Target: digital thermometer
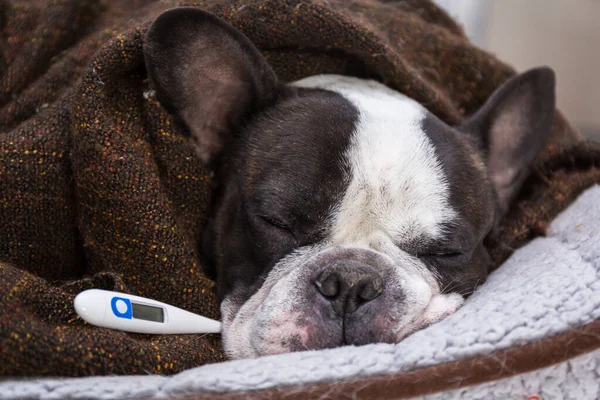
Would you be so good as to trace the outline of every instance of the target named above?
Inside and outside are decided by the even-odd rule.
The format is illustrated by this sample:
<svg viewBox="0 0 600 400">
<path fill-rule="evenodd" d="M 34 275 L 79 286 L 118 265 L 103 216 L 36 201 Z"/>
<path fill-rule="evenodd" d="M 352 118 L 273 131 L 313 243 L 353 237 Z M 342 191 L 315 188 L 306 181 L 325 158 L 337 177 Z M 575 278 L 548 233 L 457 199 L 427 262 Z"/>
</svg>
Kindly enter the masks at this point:
<svg viewBox="0 0 600 400">
<path fill-rule="evenodd" d="M 128 294 L 97 289 L 91 289 L 79 293 L 74 300 L 74 307 L 78 315 L 87 322 L 96 326 L 131 332 L 147 334 L 182 334 L 217 333 L 221 332 L 221 323 L 164 303 L 141 297 Z"/>
</svg>

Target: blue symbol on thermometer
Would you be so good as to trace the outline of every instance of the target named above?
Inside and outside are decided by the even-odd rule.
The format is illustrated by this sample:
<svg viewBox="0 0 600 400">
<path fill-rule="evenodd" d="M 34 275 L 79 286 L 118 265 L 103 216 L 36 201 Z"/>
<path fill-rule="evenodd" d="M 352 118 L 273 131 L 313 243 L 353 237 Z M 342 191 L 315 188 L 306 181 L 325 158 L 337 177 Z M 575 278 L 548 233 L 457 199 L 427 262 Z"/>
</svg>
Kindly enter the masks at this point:
<svg viewBox="0 0 600 400">
<path fill-rule="evenodd" d="M 131 319 L 133 318 L 133 312 L 131 303 L 130 299 L 114 296 L 111 300 L 111 308 L 115 316 L 120 318 Z"/>
</svg>

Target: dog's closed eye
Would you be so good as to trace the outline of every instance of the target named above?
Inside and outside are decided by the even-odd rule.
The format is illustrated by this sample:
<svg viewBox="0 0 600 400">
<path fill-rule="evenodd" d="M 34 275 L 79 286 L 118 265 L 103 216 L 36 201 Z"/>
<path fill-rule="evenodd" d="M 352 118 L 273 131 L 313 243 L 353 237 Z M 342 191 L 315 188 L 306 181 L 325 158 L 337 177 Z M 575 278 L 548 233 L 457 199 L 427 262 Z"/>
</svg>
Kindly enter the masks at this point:
<svg viewBox="0 0 600 400">
<path fill-rule="evenodd" d="M 277 229 L 282 232 L 291 236 L 297 241 L 297 239 L 293 231 L 287 223 L 276 217 L 267 215 L 261 215 L 263 214 L 257 216 L 259 220 L 261 220 L 264 224 Z"/>
<path fill-rule="evenodd" d="M 275 217 L 263 215 L 259 215 L 258 217 L 264 222 L 277 228 L 288 231 L 292 231 L 291 230 L 287 224 L 279 219 Z"/>
<path fill-rule="evenodd" d="M 429 260 L 435 260 L 447 262 L 456 262 L 460 261 L 472 252 L 459 249 L 437 249 L 435 250 L 429 250 L 417 253 L 418 258 Z"/>
</svg>

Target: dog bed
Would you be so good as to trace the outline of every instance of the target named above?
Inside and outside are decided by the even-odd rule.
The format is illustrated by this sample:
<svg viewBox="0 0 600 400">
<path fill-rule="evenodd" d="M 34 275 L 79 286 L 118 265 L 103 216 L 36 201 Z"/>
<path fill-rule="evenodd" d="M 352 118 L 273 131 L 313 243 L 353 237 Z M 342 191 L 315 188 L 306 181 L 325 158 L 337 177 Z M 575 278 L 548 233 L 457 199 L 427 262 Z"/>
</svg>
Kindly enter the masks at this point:
<svg viewBox="0 0 600 400">
<path fill-rule="evenodd" d="M 444 324 L 452 324 L 465 317 L 462 324 L 434 326 L 395 346 L 376 345 L 353 349 L 346 348 L 191 368 L 224 360 L 218 335 L 158 336 L 135 335 L 88 326 L 73 312 L 72 298 L 83 289 L 96 288 L 129 292 L 163 301 L 215 319 L 219 317 L 211 282 L 203 274 L 197 246 L 210 196 L 210 176 L 201 166 L 181 131 L 157 102 L 146 79 L 142 51 L 143 37 L 149 22 L 162 11 L 177 5 L 195 5 L 214 13 L 243 31 L 259 48 L 282 80 L 291 81 L 319 73 L 336 73 L 376 79 L 418 100 L 450 125 L 475 111 L 502 82 L 516 72 L 492 56 L 472 46 L 456 23 L 429 1 L 329 0 L 243 0 L 211 1 L 91 0 L 71 1 L 32 0 L 0 3 L 0 277 L 0 374 L 18 381 L 3 380 L 3 393 L 46 387 L 46 395 L 61 397 L 60 388 L 96 388 L 83 396 L 102 396 L 101 390 L 114 390 L 112 397 L 165 396 L 266 388 L 265 396 L 280 396 L 280 387 L 321 382 L 320 386 L 291 390 L 286 396 L 302 397 L 305 393 L 353 393 L 376 397 L 384 387 L 406 396 L 448 387 L 445 376 L 457 387 L 567 361 L 598 346 L 597 312 L 586 308 L 593 300 L 583 297 L 578 322 L 561 314 L 550 321 L 534 313 L 546 304 L 557 304 L 540 293 L 531 279 L 507 272 L 521 267 L 528 272 L 545 263 L 563 272 L 556 284 L 584 279 L 575 247 L 551 263 L 552 258 L 529 262 L 516 253 L 468 304 L 485 304 L 501 292 L 508 308 L 521 310 L 519 316 L 538 322 L 537 329 L 495 322 L 471 320 L 490 329 L 487 340 L 469 336 L 469 318 L 492 318 L 484 312 L 471 314 L 467 306 Z M 600 182 L 600 145 L 583 139 L 557 111 L 550 139 L 523 191 L 495 234 L 485 242 L 497 267 L 516 249 L 547 232 L 551 221 L 586 189 Z M 113 377 L 58 382 L 21 380 L 25 377 L 66 376 L 135 375 L 124 387 Z M 576 242 L 562 242 L 551 235 L 533 242 L 526 252 L 548 243 L 550 255 Z M 529 284 L 528 296 L 517 297 L 516 285 L 494 289 L 495 276 Z M 436 335 L 441 326 L 454 333 L 445 341 Z M 450 362 L 495 351 L 496 356 Z M 551 295 L 562 293 L 545 278 Z M 568 220 L 584 230 L 587 221 Z M 593 254 L 581 253 L 593 265 Z"/>
<path fill-rule="evenodd" d="M 186 397 L 229 392 L 224 398 L 370 398 L 401 397 L 445 390 L 438 398 L 524 398 L 536 394 L 545 399 L 595 399 L 600 397 L 600 350 L 594 348 L 600 345 L 598 320 L 600 313 L 600 185 L 589 189 L 551 224 L 547 237 L 536 239 L 513 254 L 466 303 L 457 313 L 413 335 L 397 345 L 383 344 L 296 353 L 209 365 L 189 370 L 170 377 L 150 376 L 102 377 L 3 382 L 0 386 L 4 398 L 34 398 L 45 399 L 78 398 L 110 399 Z M 481 386 L 451 390 L 456 387 L 510 376 Z M 532 369 L 537 371 L 519 374 Z"/>
</svg>

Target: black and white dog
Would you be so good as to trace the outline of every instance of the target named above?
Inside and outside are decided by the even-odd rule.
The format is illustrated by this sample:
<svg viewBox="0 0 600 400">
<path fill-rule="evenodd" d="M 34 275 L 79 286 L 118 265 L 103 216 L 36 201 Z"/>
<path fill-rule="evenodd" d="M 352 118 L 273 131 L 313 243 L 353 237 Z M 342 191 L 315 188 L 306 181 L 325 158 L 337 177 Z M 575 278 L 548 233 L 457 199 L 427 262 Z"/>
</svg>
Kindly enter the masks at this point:
<svg viewBox="0 0 600 400">
<path fill-rule="evenodd" d="M 144 48 L 148 73 L 160 103 L 186 125 L 201 160 L 215 169 L 216 188 L 211 218 L 203 236 L 202 251 L 213 267 L 222 309 L 224 346 L 229 356 L 237 358 L 375 342 L 395 342 L 455 312 L 486 276 L 490 259 L 482 243 L 522 185 L 535 158 L 548 138 L 555 105 L 554 73 L 546 68 L 535 69 L 510 79 L 491 96 L 484 106 L 461 126 L 450 127 L 413 100 L 377 82 L 336 75 L 313 76 L 290 84 L 280 83 L 272 69 L 244 35 L 220 19 L 194 8 L 177 8 L 161 14 L 148 31 Z"/>
</svg>

